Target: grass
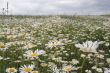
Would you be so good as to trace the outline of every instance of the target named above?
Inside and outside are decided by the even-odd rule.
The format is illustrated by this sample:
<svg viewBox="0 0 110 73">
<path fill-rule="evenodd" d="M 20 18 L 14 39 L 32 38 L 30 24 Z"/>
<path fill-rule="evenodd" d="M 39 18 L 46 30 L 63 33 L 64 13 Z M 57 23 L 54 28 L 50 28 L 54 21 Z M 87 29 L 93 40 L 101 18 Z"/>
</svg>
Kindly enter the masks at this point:
<svg viewBox="0 0 110 73">
<path fill-rule="evenodd" d="M 6 69 L 13 67 L 17 69 L 17 73 L 21 73 L 20 72 L 19 68 L 24 65 L 28 65 L 32 64 L 36 66 L 33 70 L 39 71 L 37 72 L 41 73 L 74 73 L 72 72 L 81 73 L 90 73 L 86 71 L 90 71 L 93 73 L 104 73 L 105 69 L 105 68 L 109 69 L 110 63 L 106 60 L 110 58 L 110 48 L 109 42 L 110 44 L 110 19 L 109 17 L 101 16 L 66 16 L 60 15 L 62 16 L 0 16 L 0 40 L 1 44 L 0 45 L 0 69 L 1 73 L 6 73 Z M 93 41 L 104 42 L 98 46 L 97 51 L 98 53 L 86 53 L 80 50 L 74 44 L 83 43 L 87 41 Z M 31 60 L 31 59 L 24 56 L 25 52 L 30 50 L 34 51 L 38 49 L 39 50 L 44 50 L 46 53 L 42 55 L 39 55 L 38 58 Z M 52 48 L 49 47 L 50 43 L 49 45 L 50 40 L 58 44 L 53 44 Z M 4 44 L 7 49 L 3 51 L 4 48 L 2 44 L 3 44 Z M 71 71 L 71 67 L 70 66 L 74 67 L 74 70 L 73 67 Z M 83 54 L 86 57 L 82 57 Z M 42 66 L 43 63 L 46 66 Z M 97 67 L 94 70 L 93 67 Z M 24 47 L 26 47 L 27 46 L 26 50 Z M 75 61 L 71 60 L 75 59 Z M 90 58 L 87 57 L 91 56 L 90 57 Z"/>
</svg>

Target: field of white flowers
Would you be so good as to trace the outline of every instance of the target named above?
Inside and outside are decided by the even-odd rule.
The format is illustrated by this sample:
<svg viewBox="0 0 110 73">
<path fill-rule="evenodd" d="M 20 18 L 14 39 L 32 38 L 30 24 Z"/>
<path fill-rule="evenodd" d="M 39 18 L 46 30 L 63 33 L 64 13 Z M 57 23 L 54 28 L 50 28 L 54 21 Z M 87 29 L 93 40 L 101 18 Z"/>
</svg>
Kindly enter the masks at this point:
<svg viewBox="0 0 110 73">
<path fill-rule="evenodd" d="M 104 16 L 36 16 L 38 17 L 30 16 L 4 16 L 0 16 L 0 73 L 110 73 L 110 17 Z"/>
</svg>

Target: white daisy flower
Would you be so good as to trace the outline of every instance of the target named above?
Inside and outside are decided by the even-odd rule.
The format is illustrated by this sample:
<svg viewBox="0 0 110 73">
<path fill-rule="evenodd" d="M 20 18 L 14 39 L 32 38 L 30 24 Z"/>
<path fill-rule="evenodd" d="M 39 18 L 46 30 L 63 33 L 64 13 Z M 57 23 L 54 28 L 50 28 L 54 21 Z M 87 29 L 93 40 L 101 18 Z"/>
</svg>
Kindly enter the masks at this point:
<svg viewBox="0 0 110 73">
<path fill-rule="evenodd" d="M 107 58 L 106 60 L 109 65 L 110 65 L 110 58 Z"/>
<path fill-rule="evenodd" d="M 20 73 L 29 73 L 33 71 L 31 70 L 33 70 L 35 66 L 33 65 L 29 65 L 27 66 L 25 65 L 20 68 Z"/>
<path fill-rule="evenodd" d="M 77 70 L 77 68 L 72 66 L 73 65 L 65 65 L 67 66 L 63 66 L 63 70 L 66 72 L 70 72 L 74 70 Z"/>
<path fill-rule="evenodd" d="M 0 51 L 4 51 L 8 49 L 8 46 L 5 44 L 1 42 L 0 43 Z"/>
<path fill-rule="evenodd" d="M 21 33 L 20 34 L 19 32 L 18 37 L 25 39 L 23 38 L 30 38 L 30 34 L 25 32 Z"/>
<path fill-rule="evenodd" d="M 37 53 L 39 53 L 39 55 L 42 55 L 46 53 L 44 50 L 37 50 Z"/>
<path fill-rule="evenodd" d="M 0 56 L 0 60 L 4 59 L 2 58 L 4 57 Z"/>
<path fill-rule="evenodd" d="M 30 73 L 38 73 L 38 71 L 33 71 Z"/>
<path fill-rule="evenodd" d="M 16 73 L 18 71 L 13 67 L 9 68 L 7 68 L 6 71 L 8 73 Z"/>
<path fill-rule="evenodd" d="M 29 49 L 34 47 L 37 46 L 31 43 L 27 43 L 29 44 L 24 44 L 26 45 L 22 48 L 25 49 Z"/>
<path fill-rule="evenodd" d="M 105 68 L 104 73 L 110 73 L 110 69 Z"/>
<path fill-rule="evenodd" d="M 85 41 L 87 42 L 83 42 L 83 44 L 75 44 L 75 47 L 80 48 L 80 50 L 84 52 L 88 52 L 97 53 L 97 48 L 98 48 L 100 43 L 96 41 L 95 42 L 89 41 Z"/>
<path fill-rule="evenodd" d="M 16 38 L 18 36 L 14 35 L 8 35 L 7 38 L 8 39 L 12 40 Z"/>
<path fill-rule="evenodd" d="M 64 44 L 59 40 L 54 40 L 56 39 L 49 41 L 47 45 L 46 43 L 47 48 L 53 48 L 62 46 Z"/>
<path fill-rule="evenodd" d="M 85 70 L 86 73 L 92 73 L 91 70 Z"/>
<path fill-rule="evenodd" d="M 76 65 L 80 62 L 78 60 L 74 59 L 72 59 L 71 63 L 74 65 Z"/>
<path fill-rule="evenodd" d="M 41 50 L 37 50 L 33 51 L 29 50 L 25 52 L 24 56 L 28 58 L 26 59 L 32 59 L 30 60 L 36 59 L 40 56 L 38 55 L 42 55 L 45 54 L 45 51 Z"/>
</svg>

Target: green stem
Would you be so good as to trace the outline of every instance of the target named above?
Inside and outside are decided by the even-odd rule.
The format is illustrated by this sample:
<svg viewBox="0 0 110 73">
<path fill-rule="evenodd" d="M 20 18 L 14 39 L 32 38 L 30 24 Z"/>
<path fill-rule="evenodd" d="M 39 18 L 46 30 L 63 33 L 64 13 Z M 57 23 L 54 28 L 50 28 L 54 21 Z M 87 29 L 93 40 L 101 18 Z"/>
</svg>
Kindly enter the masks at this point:
<svg viewBox="0 0 110 73">
<path fill-rule="evenodd" d="M 81 65 L 82 69 L 81 67 L 81 73 L 83 73 L 83 67 L 85 63 L 86 59 L 86 58 L 87 57 L 83 58 L 82 67 Z"/>
<path fill-rule="evenodd" d="M 96 57 L 96 69 L 98 66 L 98 59 Z M 97 71 L 94 72 L 97 73 Z"/>
<path fill-rule="evenodd" d="M 6 66 L 4 59 L 3 61 L 3 65 L 2 63 L 3 67 L 3 73 L 5 72 L 5 64 Z M 5 52 L 3 50 L 3 58 L 5 58 Z"/>
</svg>

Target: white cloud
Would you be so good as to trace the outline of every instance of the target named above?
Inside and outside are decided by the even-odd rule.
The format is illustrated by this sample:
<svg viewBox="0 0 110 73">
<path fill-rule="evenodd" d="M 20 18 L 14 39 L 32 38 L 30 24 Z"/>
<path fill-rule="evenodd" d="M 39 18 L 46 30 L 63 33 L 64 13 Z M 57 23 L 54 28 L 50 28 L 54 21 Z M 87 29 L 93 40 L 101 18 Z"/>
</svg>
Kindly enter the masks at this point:
<svg viewBox="0 0 110 73">
<path fill-rule="evenodd" d="M 68 14 L 75 14 L 73 13 L 82 14 L 94 14 L 110 12 L 110 9 L 109 5 L 110 7 L 109 3 L 110 1 L 108 0 L 0 0 L 0 8 L 1 10 L 4 6 L 6 9 L 6 2 L 8 1 L 9 3 L 9 10 L 10 14 L 20 14 L 24 15 L 24 14 L 28 15 L 32 15 L 45 14 L 65 14 L 63 13 Z"/>
</svg>

